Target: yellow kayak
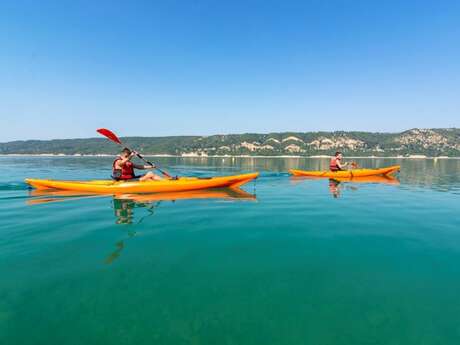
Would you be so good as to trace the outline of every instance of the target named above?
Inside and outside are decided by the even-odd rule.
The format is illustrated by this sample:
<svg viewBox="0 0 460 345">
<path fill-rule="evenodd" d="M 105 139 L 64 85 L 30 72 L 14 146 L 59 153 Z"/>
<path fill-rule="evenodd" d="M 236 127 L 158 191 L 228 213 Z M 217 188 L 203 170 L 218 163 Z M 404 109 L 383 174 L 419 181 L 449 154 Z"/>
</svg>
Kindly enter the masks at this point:
<svg viewBox="0 0 460 345">
<path fill-rule="evenodd" d="M 400 170 L 400 165 L 395 165 L 397 166 L 393 166 L 377 169 L 358 169 L 338 171 L 333 172 L 331 171 L 308 171 L 291 169 L 289 171 L 292 175 L 297 176 L 326 177 L 324 178 L 353 178 L 358 177 L 381 176 L 388 176 Z"/>
<path fill-rule="evenodd" d="M 214 188 L 236 188 L 258 177 L 259 173 L 251 173 L 231 176 L 211 177 L 207 178 L 193 177 L 183 177 L 171 180 L 147 181 L 122 181 L 104 180 L 82 181 L 47 180 L 41 179 L 26 179 L 25 182 L 37 189 L 54 189 L 83 192 L 113 194 L 138 193 L 152 193 L 177 192 L 199 190 Z"/>
</svg>

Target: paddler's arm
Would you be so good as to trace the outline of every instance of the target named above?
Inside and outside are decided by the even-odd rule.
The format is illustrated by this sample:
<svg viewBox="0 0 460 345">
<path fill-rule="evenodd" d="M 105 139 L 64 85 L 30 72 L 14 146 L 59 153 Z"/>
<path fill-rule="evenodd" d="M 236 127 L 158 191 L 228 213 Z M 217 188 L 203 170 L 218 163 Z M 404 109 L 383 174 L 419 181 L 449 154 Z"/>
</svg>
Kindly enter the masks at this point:
<svg viewBox="0 0 460 345">
<path fill-rule="evenodd" d="M 133 151 L 129 156 L 125 158 L 121 157 L 118 159 L 116 165 L 120 168 L 127 162 L 131 160 L 131 159 L 137 154 Z"/>
<path fill-rule="evenodd" d="M 343 164 L 339 162 L 337 162 L 338 167 L 343 170 L 350 164 L 347 162 L 343 163 Z"/>
</svg>

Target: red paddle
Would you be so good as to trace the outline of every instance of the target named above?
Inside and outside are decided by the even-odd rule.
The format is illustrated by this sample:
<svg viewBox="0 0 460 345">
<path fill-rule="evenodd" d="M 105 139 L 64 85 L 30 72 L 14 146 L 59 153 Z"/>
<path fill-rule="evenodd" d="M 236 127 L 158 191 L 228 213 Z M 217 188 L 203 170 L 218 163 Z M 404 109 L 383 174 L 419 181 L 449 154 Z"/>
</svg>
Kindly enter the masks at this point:
<svg viewBox="0 0 460 345">
<path fill-rule="evenodd" d="M 113 132 L 109 130 L 104 128 L 99 128 L 101 129 L 97 129 L 97 132 L 106 137 L 110 140 L 122 146 L 124 146 L 120 139 Z M 172 176 L 144 158 L 141 154 L 137 153 L 136 154 L 138 158 L 139 158 L 149 165 L 153 166 L 161 173 L 165 176 L 171 179 L 172 179 Z M 132 151 L 134 150 L 129 149 Z"/>
<path fill-rule="evenodd" d="M 111 131 L 107 129 L 103 128 L 99 128 L 101 129 L 97 129 L 97 132 L 101 134 L 109 139 L 114 142 L 120 145 L 122 145 L 122 143 L 120 139 Z"/>
</svg>

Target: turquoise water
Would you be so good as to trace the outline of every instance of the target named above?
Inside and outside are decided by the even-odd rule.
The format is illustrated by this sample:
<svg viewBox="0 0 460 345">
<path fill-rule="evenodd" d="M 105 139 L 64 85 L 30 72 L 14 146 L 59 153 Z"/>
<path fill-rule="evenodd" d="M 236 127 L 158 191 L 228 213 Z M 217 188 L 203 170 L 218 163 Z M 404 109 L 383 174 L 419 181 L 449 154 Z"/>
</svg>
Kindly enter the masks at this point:
<svg viewBox="0 0 460 345">
<path fill-rule="evenodd" d="M 290 168 L 318 169 L 326 167 L 327 161 L 315 159 L 196 159 L 164 158 L 159 161 L 176 174 L 203 176 L 229 174 L 255 170 L 261 171 L 260 179 L 243 187 L 249 194 L 235 195 L 220 191 L 209 199 L 202 198 L 173 200 L 115 200 L 111 197 L 33 195 L 22 181 L 26 177 L 81 178 L 106 178 L 111 161 L 107 158 L 33 157 L 0 157 L 0 314 L 0 344 L 342 344 L 458 344 L 460 340 L 460 160 L 359 160 L 361 166 L 372 167 L 401 163 L 400 183 L 331 183 L 327 180 L 292 179 L 284 172 Z"/>
</svg>

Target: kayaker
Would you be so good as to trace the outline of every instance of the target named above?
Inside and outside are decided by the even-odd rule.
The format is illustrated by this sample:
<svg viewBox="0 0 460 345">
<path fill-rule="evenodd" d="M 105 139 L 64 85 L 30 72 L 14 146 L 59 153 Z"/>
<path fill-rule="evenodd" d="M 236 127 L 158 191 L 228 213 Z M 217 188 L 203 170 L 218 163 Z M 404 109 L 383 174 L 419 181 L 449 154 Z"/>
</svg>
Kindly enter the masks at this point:
<svg viewBox="0 0 460 345">
<path fill-rule="evenodd" d="M 128 180 L 137 179 L 140 181 L 157 180 L 161 180 L 162 178 L 152 172 L 148 172 L 141 176 L 136 176 L 134 170 L 135 169 L 145 170 L 146 169 L 153 169 L 156 167 L 152 165 L 142 165 L 134 164 L 131 160 L 138 152 L 132 151 L 128 148 L 124 148 L 119 156 L 114 160 L 113 165 L 113 173 L 112 175 L 115 180 Z"/>
<path fill-rule="evenodd" d="M 342 163 L 343 156 L 342 152 L 337 151 L 335 154 L 335 156 L 331 158 L 330 163 L 330 171 L 334 171 L 332 172 L 345 170 L 349 165 L 349 163 Z"/>
</svg>

